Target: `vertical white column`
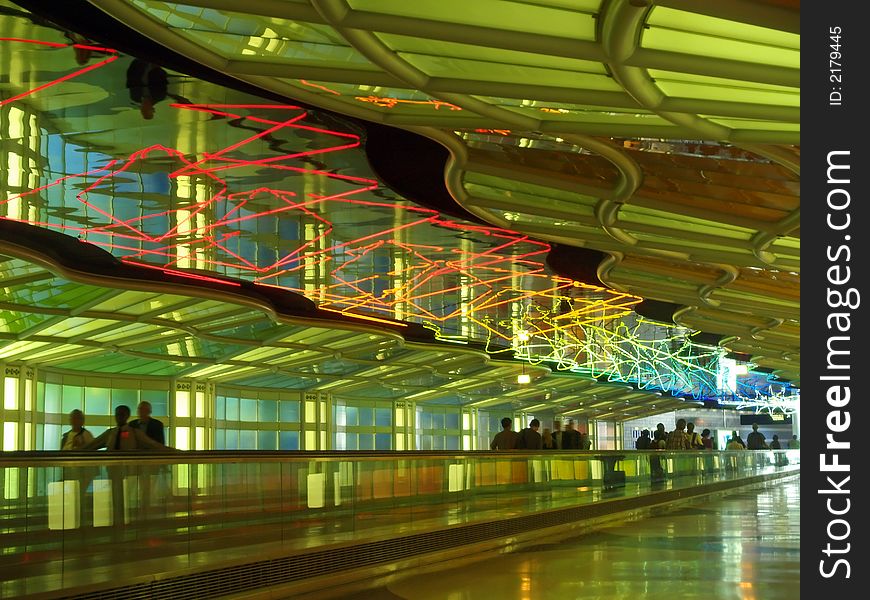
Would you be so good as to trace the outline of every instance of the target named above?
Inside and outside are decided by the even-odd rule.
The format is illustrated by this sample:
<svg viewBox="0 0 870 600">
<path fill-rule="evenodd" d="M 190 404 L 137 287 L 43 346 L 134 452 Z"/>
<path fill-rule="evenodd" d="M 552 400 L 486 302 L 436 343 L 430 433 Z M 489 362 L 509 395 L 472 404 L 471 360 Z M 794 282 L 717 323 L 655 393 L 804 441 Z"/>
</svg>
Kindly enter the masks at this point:
<svg viewBox="0 0 870 600">
<path fill-rule="evenodd" d="M 461 449 L 464 451 L 472 451 L 478 449 L 478 441 L 477 437 L 478 427 L 478 410 L 474 407 L 463 407 L 461 414 L 461 432 L 462 440 Z"/>
<path fill-rule="evenodd" d="M 411 450 L 415 449 L 416 432 L 415 405 L 413 401 L 398 400 L 394 402 L 393 427 L 393 449 L 398 451 Z"/>
<path fill-rule="evenodd" d="M 302 433 L 299 447 L 304 450 L 326 450 L 332 447 L 331 439 L 333 434 L 332 419 L 332 398 L 328 393 L 307 392 L 303 395 L 301 408 L 302 416 Z"/>
</svg>

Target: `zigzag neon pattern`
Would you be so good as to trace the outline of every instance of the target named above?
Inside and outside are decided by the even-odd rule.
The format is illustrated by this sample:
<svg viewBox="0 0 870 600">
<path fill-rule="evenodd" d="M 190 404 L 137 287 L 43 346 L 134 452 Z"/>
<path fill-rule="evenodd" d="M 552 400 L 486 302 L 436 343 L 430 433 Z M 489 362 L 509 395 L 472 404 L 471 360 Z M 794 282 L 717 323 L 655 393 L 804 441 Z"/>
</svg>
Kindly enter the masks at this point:
<svg viewBox="0 0 870 600">
<path fill-rule="evenodd" d="M 359 148 L 359 136 L 308 124 L 309 112 L 294 105 L 253 104 L 239 105 L 172 104 L 173 109 L 201 114 L 254 132 L 217 149 L 193 157 L 158 143 L 75 174 L 61 176 L 1 202 L 29 202 L 42 216 L 27 221 L 69 233 L 107 249 L 127 261 L 199 278 L 215 272 L 305 294 L 323 309 L 378 320 L 406 319 L 422 322 L 443 339 L 461 341 L 485 338 L 488 350 L 495 354 L 513 350 L 519 358 L 635 385 L 701 397 L 716 397 L 719 350 L 697 345 L 683 333 L 668 335 L 668 325 L 634 321 L 628 317 L 641 298 L 549 275 L 542 261 L 551 247 L 512 231 L 447 220 L 434 211 L 397 202 L 367 199 L 381 188 L 375 179 L 342 174 L 323 166 L 311 167 L 314 158 Z M 43 195 L 57 185 L 77 192 L 63 197 L 64 220 L 55 218 Z M 362 233 L 352 239 L 336 233 L 350 228 L 332 219 L 350 208 Z M 105 61 L 11 98 L 20 98 L 109 63 Z M 315 147 L 290 152 L 274 150 L 304 137 Z M 157 172 L 168 185 L 160 192 L 142 175 Z M 271 184 L 246 187 L 262 173 L 268 173 Z M 436 239 L 449 236 L 444 245 L 414 241 Z M 378 225 L 387 215 L 393 226 Z M 297 184 L 276 188 L 274 182 Z M 160 202 L 148 201 L 156 193 Z"/>
</svg>

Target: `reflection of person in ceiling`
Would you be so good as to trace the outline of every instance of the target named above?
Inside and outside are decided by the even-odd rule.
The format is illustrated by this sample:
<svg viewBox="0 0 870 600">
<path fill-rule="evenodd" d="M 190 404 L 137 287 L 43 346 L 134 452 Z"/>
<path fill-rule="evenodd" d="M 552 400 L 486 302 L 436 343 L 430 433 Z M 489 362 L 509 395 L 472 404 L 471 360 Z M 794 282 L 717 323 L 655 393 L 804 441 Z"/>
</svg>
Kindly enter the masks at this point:
<svg viewBox="0 0 870 600">
<path fill-rule="evenodd" d="M 158 65 L 136 58 L 132 62 L 128 68 L 126 76 L 126 84 L 132 101 L 139 106 L 142 117 L 147 120 L 153 119 L 155 112 L 155 105 L 169 97 L 180 103 L 190 104 L 190 101 L 183 97 L 169 92 L 169 78 L 165 70 Z"/>
<path fill-rule="evenodd" d="M 36 14 L 21 10 L 13 7 L 5 6 L 0 6 L 0 16 L 18 17 L 29 20 L 32 24 L 41 27 L 55 29 L 63 33 L 72 46 L 77 64 L 82 65 L 87 64 L 94 54 L 103 55 L 107 54 L 93 47 L 91 41 L 85 37 L 75 32 L 68 30 L 57 24 Z"/>
</svg>

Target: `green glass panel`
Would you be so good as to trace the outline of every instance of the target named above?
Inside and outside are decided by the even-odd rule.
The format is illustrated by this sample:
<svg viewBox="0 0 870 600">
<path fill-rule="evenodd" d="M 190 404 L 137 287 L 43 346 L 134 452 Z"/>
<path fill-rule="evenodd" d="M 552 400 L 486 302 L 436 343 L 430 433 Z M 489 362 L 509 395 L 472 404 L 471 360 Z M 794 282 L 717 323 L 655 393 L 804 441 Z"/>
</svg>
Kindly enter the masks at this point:
<svg viewBox="0 0 870 600">
<path fill-rule="evenodd" d="M 274 431 L 259 431 L 257 434 L 257 450 L 278 450 L 278 432 Z"/>
<path fill-rule="evenodd" d="M 436 2 L 406 2 L 402 0 L 350 0 L 349 4 L 356 10 L 460 24 L 566 38 L 570 39 L 594 40 L 596 22 L 591 13 L 597 10 L 597 2 L 578 3 L 576 10 L 567 10 L 514 2 L 507 4 L 490 0 L 479 0 L 472 2 L 461 0 L 440 0 Z"/>
<path fill-rule="evenodd" d="M 182 306 L 180 302 L 175 307 L 169 306 L 167 312 L 160 314 L 160 318 L 175 320 L 173 321 L 187 322 L 193 319 L 206 318 L 216 314 L 227 313 L 230 309 L 227 304 L 219 301 L 211 301 L 199 300 L 189 306 Z M 183 301 L 186 304 L 188 300 Z"/>
<path fill-rule="evenodd" d="M 432 430 L 443 430 L 445 427 L 445 416 L 443 412 L 439 411 L 432 414 Z"/>
<path fill-rule="evenodd" d="M 471 59 L 475 62 L 559 70 L 571 72 L 607 75 L 607 70 L 601 62 L 496 48 L 393 34 L 379 33 L 378 37 L 395 51 L 404 54 L 446 58 Z"/>
<path fill-rule="evenodd" d="M 553 103 L 539 102 L 543 108 L 523 107 L 506 107 L 511 111 L 532 117 L 551 121 L 610 125 L 674 127 L 670 122 L 657 115 L 640 111 L 636 112 L 619 112 L 604 110 L 569 108 L 564 104 L 557 106 Z"/>
<path fill-rule="evenodd" d="M 351 426 L 356 426 L 360 424 L 359 411 L 357 407 L 353 406 L 346 406 L 346 425 L 350 427 Z"/>
<path fill-rule="evenodd" d="M 86 387 L 84 392 L 85 400 L 85 414 L 89 416 L 92 415 L 107 415 L 111 414 L 110 397 L 112 391 L 108 388 L 104 388 Z"/>
<path fill-rule="evenodd" d="M 737 249 L 723 244 L 707 243 L 695 240 L 687 241 L 665 236 L 648 234 L 641 232 L 635 232 L 634 234 L 639 240 L 657 245 L 660 244 L 670 246 L 684 246 L 687 252 L 703 249 L 718 252 L 729 251 L 739 253 L 744 253 L 751 256 L 751 251 L 742 249 Z"/>
<path fill-rule="evenodd" d="M 295 431 L 281 431 L 279 434 L 279 450 L 299 450 L 300 446 L 299 441 L 299 432 Z"/>
<path fill-rule="evenodd" d="M 252 430 L 241 430 L 239 433 L 239 449 L 244 450 L 257 450 L 257 432 Z"/>
<path fill-rule="evenodd" d="M 240 409 L 239 398 L 235 397 L 226 397 L 226 421 L 236 421 L 240 420 Z"/>
<path fill-rule="evenodd" d="M 121 405 L 127 405 L 131 410 L 134 415 L 139 401 L 139 391 L 134 389 L 115 389 L 113 388 L 111 392 L 112 408 L 112 413 Z"/>
<path fill-rule="evenodd" d="M 445 428 L 448 430 L 457 430 L 460 428 L 459 421 L 460 416 L 458 412 L 450 412 L 446 413 Z"/>
<path fill-rule="evenodd" d="M 115 322 L 105 319 L 96 319 L 81 317 L 73 317 L 48 327 L 39 333 L 40 335 L 49 336 L 61 335 L 68 338 L 80 335 L 86 335 L 90 332 L 115 324 Z"/>
<path fill-rule="evenodd" d="M 150 337 L 167 341 L 167 337 L 159 335 L 165 330 L 157 326 L 145 323 L 119 323 L 112 321 L 110 326 L 102 325 L 107 331 L 100 333 L 96 333 L 88 337 L 92 340 L 103 343 L 124 342 L 136 337 L 143 335 L 150 334 Z M 92 331 L 96 331 L 95 327 Z"/>
<path fill-rule="evenodd" d="M 715 39 L 709 40 L 707 44 L 717 44 L 732 40 L 738 40 L 751 43 L 793 50 L 800 50 L 800 36 L 797 34 L 697 13 L 679 10 L 664 6 L 654 6 L 647 19 L 647 24 L 651 31 L 660 28 L 692 32 Z M 645 43 L 644 47 L 652 47 Z"/>
<path fill-rule="evenodd" d="M 228 450 L 234 450 L 239 449 L 239 430 L 229 430 L 229 429 L 225 431 L 225 448 Z"/>
<path fill-rule="evenodd" d="M 374 425 L 374 413 L 373 408 L 367 407 L 358 407 L 359 417 L 359 426 L 369 427 Z"/>
<path fill-rule="evenodd" d="M 733 80 L 720 79 L 715 81 L 701 81 L 700 76 L 696 81 L 671 80 L 668 73 L 662 72 L 659 77 L 654 77 L 656 84 L 667 97 L 747 103 L 754 104 L 795 107 L 800 106 L 800 95 L 792 88 L 784 88 L 784 90 L 767 90 L 751 87 L 745 84 L 732 85 Z M 716 78 L 707 78 L 713 80 Z"/>
<path fill-rule="evenodd" d="M 66 425 L 50 424 L 45 424 L 44 433 L 44 450 L 60 450 L 60 444 L 63 433 L 66 429 Z"/>
<path fill-rule="evenodd" d="M 749 240 L 757 232 L 749 229 L 682 215 L 676 217 L 671 213 L 629 205 L 625 205 L 619 212 L 619 222 L 624 225 L 637 224 L 657 227 L 667 230 L 672 230 L 676 235 L 681 230 L 728 238 L 738 240 Z"/>
<path fill-rule="evenodd" d="M 375 408 L 375 425 L 379 427 L 388 427 L 392 426 L 392 412 L 393 412 L 391 408 Z"/>
<path fill-rule="evenodd" d="M 564 70 L 537 68 L 525 66 L 494 63 L 460 58 L 448 58 L 406 53 L 399 53 L 406 61 L 432 77 L 461 79 L 554 87 L 604 91 L 622 92 L 622 87 L 607 75 Z"/>
<path fill-rule="evenodd" d="M 300 402 L 296 400 L 281 400 L 279 405 L 280 409 L 280 421 L 283 423 L 298 423 L 300 420 Z"/>
<path fill-rule="evenodd" d="M 168 416 L 169 396 L 169 390 L 146 390 L 142 389 L 140 393 L 141 401 L 148 401 L 152 406 L 152 414 L 156 417 Z"/>
<path fill-rule="evenodd" d="M 643 47 L 712 58 L 725 59 L 797 69 L 800 63 L 800 50 L 719 38 L 712 40 L 707 35 L 662 28 L 653 28 L 646 31 L 643 37 Z"/>
<path fill-rule="evenodd" d="M 226 397 L 221 395 L 217 395 L 215 402 L 215 416 L 216 420 L 223 421 L 226 417 Z"/>
<path fill-rule="evenodd" d="M 37 412 L 45 412 L 45 388 L 46 384 L 42 381 L 37 381 L 36 386 L 35 394 L 36 408 Z"/>
<path fill-rule="evenodd" d="M 45 383 L 45 401 L 45 412 L 51 414 L 57 414 L 62 412 L 61 405 L 62 391 L 62 387 L 60 384 L 50 383 Z"/>
<path fill-rule="evenodd" d="M 734 129 L 741 130 L 764 131 L 778 131 L 800 133 L 800 123 L 787 123 L 776 121 L 753 120 L 745 119 L 737 119 L 711 118 L 710 120 L 715 123 Z"/>
<path fill-rule="evenodd" d="M 791 237 L 783 237 L 785 238 L 780 238 L 771 246 L 774 248 L 781 247 L 791 249 L 800 250 L 800 239 Z"/>
<path fill-rule="evenodd" d="M 359 434 L 359 450 L 374 450 L 374 434 L 363 434 Z"/>
<path fill-rule="evenodd" d="M 274 400 L 259 400 L 259 406 L 258 421 L 264 423 L 273 423 L 278 421 L 278 402 Z"/>
<path fill-rule="evenodd" d="M 84 408 L 83 403 L 83 389 L 81 386 L 63 385 L 62 392 L 62 413 L 67 414 L 73 410 L 76 409 L 82 410 Z"/>
<path fill-rule="evenodd" d="M 138 315 L 149 311 L 150 301 L 159 299 L 161 295 L 153 292 L 127 291 L 122 291 L 113 297 L 93 307 L 92 310 L 99 311 L 120 312 L 124 314 Z M 176 296 L 164 296 L 164 298 L 175 298 L 176 303 L 180 299 Z"/>
<path fill-rule="evenodd" d="M 20 333 L 34 326 L 54 318 L 54 315 L 41 315 L 29 313 L 24 313 L 2 310 L 0 313 L 0 331 L 11 333 Z"/>
<path fill-rule="evenodd" d="M 201 31 L 173 28 L 176 32 L 222 56 L 233 59 L 250 60 L 291 65 L 343 69 L 358 69 L 363 81 L 365 72 L 380 71 L 354 48 L 346 44 L 331 40 L 323 42 L 305 41 L 296 37 L 281 37 L 267 26 L 264 35 L 243 35 L 212 31 Z M 334 37 L 341 39 L 338 35 Z"/>
<path fill-rule="evenodd" d="M 392 435 L 385 433 L 375 434 L 375 449 L 379 451 L 388 451 L 392 449 Z"/>
</svg>

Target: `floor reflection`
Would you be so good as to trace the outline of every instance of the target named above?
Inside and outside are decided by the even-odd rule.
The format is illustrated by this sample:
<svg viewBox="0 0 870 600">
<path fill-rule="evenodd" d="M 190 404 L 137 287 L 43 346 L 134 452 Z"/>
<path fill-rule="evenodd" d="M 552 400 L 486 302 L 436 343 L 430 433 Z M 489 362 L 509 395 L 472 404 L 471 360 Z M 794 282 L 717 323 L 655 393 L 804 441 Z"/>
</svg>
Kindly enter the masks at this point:
<svg viewBox="0 0 870 600">
<path fill-rule="evenodd" d="M 799 479 L 765 488 L 747 488 L 712 501 L 694 503 L 672 512 L 662 510 L 643 520 L 616 524 L 592 534 L 544 544 L 451 570 L 410 577 L 378 590 L 350 597 L 358 598 L 424 600 L 541 599 L 692 598 L 745 600 L 799 598 L 800 567 L 799 522 Z"/>
</svg>

